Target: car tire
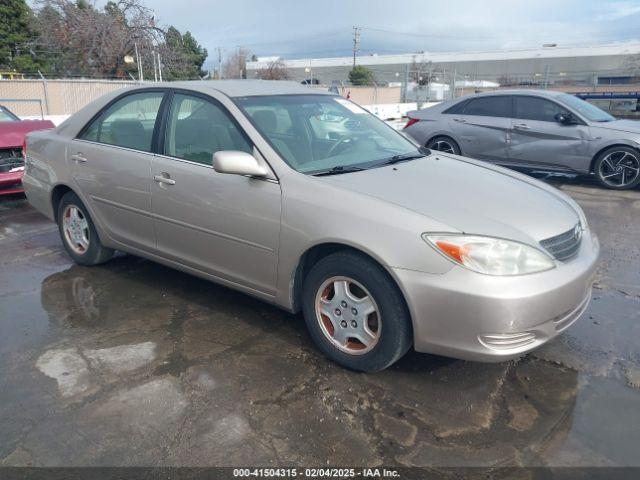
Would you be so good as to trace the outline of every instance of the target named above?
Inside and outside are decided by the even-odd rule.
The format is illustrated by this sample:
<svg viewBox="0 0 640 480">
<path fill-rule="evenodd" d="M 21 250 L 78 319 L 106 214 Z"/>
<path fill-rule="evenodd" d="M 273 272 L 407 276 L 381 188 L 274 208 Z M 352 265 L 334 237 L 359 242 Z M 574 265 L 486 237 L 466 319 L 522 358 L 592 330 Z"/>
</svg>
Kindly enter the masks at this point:
<svg viewBox="0 0 640 480">
<path fill-rule="evenodd" d="M 57 222 L 62 242 L 67 252 L 74 262 L 81 265 L 89 266 L 101 264 L 111 259 L 114 254 L 114 250 L 103 246 L 98 236 L 96 229 L 86 208 L 78 196 L 73 192 L 67 192 L 60 200 L 57 211 Z"/>
<path fill-rule="evenodd" d="M 330 359 L 348 369 L 366 372 L 379 371 L 393 364 L 408 351 L 412 343 L 412 327 L 410 315 L 402 293 L 392 278 L 379 264 L 359 253 L 345 250 L 329 255 L 316 263 L 305 278 L 303 288 L 303 313 L 311 337 L 320 350 Z"/>
<path fill-rule="evenodd" d="M 633 188 L 640 184 L 640 152 L 631 147 L 621 146 L 615 146 L 605 150 L 599 154 L 594 163 L 593 172 L 596 178 L 601 185 L 607 188 L 617 190 L 623 190 Z"/>
<path fill-rule="evenodd" d="M 438 136 L 433 138 L 427 143 L 426 147 L 431 150 L 440 151 L 444 153 L 449 153 L 457 155 L 460 155 L 461 151 L 459 145 L 452 138 L 445 136 Z"/>
</svg>

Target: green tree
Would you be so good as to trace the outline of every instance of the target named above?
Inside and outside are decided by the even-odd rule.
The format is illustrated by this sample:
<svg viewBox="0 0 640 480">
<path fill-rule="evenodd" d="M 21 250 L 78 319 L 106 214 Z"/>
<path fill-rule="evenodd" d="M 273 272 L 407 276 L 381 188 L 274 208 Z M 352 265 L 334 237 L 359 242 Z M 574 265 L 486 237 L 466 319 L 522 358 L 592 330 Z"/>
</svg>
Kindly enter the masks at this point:
<svg viewBox="0 0 640 480">
<path fill-rule="evenodd" d="M 7 69 L 13 69 L 29 73 L 37 69 L 36 62 L 32 59 L 33 33 L 30 27 L 32 13 L 25 0 L 3 0 L 0 4 L 0 68 Z"/>
<path fill-rule="evenodd" d="M 187 31 L 185 34 L 181 34 L 179 30 L 171 25 L 166 31 L 164 36 L 165 44 L 162 49 L 163 63 L 164 67 L 163 74 L 165 78 L 169 80 L 186 79 L 196 79 L 207 74 L 201 69 L 208 55 L 208 51 L 198 43 L 191 33 Z"/>
<path fill-rule="evenodd" d="M 374 83 L 374 77 L 373 72 L 369 69 L 360 65 L 356 65 L 349 73 L 349 81 L 354 85 L 370 85 Z"/>
</svg>

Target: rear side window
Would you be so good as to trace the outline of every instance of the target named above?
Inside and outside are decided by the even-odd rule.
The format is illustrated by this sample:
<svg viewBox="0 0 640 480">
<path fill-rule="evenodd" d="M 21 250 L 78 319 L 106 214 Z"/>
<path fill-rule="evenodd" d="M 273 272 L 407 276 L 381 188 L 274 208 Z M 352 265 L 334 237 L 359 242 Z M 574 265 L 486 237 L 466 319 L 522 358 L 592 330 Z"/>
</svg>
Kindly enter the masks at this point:
<svg viewBox="0 0 640 480">
<path fill-rule="evenodd" d="M 179 158 L 206 165 L 212 165 L 212 155 L 217 151 L 236 150 L 252 153 L 252 148 L 251 144 L 223 108 L 212 102 L 195 96 L 180 94 L 175 94 L 172 100 L 166 129 L 164 153 L 169 156 Z"/>
<path fill-rule="evenodd" d="M 514 118 L 541 121 L 556 122 L 555 116 L 560 113 L 566 114 L 568 111 L 556 103 L 542 98 L 527 96 L 516 96 L 515 101 Z"/>
<path fill-rule="evenodd" d="M 453 105 L 447 109 L 443 111 L 443 113 L 448 114 L 462 114 L 466 105 L 467 105 L 468 101 L 469 100 L 464 100 L 466 101 L 461 101 Z"/>
<path fill-rule="evenodd" d="M 506 96 L 488 96 L 486 97 L 480 97 L 469 100 L 464 109 L 463 113 L 466 115 L 486 116 L 495 117 L 510 117 L 511 103 L 510 97 Z"/>
<path fill-rule="evenodd" d="M 85 140 L 150 152 L 152 148 L 152 140 L 155 123 L 163 96 L 163 92 L 143 92 L 129 95 L 117 101 L 108 108 L 83 131 L 79 138 Z"/>
</svg>

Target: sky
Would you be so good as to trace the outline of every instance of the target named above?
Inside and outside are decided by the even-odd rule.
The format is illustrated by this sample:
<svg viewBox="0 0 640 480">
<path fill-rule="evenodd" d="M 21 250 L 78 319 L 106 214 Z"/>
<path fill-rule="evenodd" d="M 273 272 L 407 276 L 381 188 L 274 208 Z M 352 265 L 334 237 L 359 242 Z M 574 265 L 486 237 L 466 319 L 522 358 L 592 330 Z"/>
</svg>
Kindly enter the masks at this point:
<svg viewBox="0 0 640 480">
<path fill-rule="evenodd" d="M 548 43 L 563 45 L 588 45 L 619 42 L 640 41 L 640 0 L 356 0 L 322 0 L 316 1 L 290 0 L 146 0 L 146 4 L 155 11 L 157 25 L 172 24 L 182 31 L 189 30 L 210 53 L 205 65 L 211 68 L 217 64 L 217 46 L 224 49 L 223 56 L 243 45 L 258 56 L 280 56 L 284 58 L 302 58 L 352 55 L 353 26 L 361 27 L 359 55 L 418 52 L 423 51 L 479 51 L 533 47 Z"/>
</svg>

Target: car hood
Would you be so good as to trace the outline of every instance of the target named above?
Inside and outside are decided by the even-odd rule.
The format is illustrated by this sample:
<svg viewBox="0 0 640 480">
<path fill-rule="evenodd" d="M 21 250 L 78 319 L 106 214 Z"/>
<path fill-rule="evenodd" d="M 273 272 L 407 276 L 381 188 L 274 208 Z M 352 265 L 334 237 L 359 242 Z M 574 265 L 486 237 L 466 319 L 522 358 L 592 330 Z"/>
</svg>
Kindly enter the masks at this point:
<svg viewBox="0 0 640 480">
<path fill-rule="evenodd" d="M 424 158 L 389 166 L 322 178 L 331 184 L 385 201 L 421 214 L 443 224 L 449 225 L 453 231 L 511 239 L 534 245 L 542 240 L 573 229 L 580 219 L 578 212 L 564 200 L 561 193 L 533 179 L 519 178 L 519 174 L 474 160 L 437 154 L 432 154 Z"/>
<path fill-rule="evenodd" d="M 622 119 L 608 122 L 592 122 L 591 127 L 600 129 L 617 131 L 629 133 L 640 134 L 640 121 L 634 120 L 626 120 Z"/>
<path fill-rule="evenodd" d="M 50 120 L 24 120 L 20 121 L 0 122 L 0 148 L 17 148 L 22 147 L 24 140 L 26 134 L 32 131 L 55 128 L 55 126 Z"/>
</svg>

